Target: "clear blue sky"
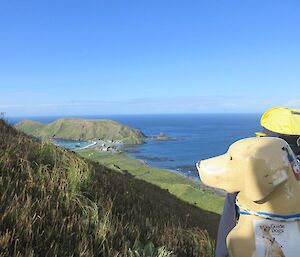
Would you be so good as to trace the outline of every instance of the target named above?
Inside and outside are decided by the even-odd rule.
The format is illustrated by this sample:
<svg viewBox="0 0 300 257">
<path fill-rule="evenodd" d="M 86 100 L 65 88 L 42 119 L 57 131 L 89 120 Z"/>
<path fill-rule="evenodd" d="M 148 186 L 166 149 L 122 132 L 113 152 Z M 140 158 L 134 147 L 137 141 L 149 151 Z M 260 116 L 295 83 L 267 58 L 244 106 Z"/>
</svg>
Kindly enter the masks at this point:
<svg viewBox="0 0 300 257">
<path fill-rule="evenodd" d="M 0 111 L 4 111 L 9 116 L 106 114 L 137 113 L 196 113 L 219 112 L 262 112 L 267 108 L 279 105 L 300 107 L 300 1 L 250 0 L 246 1 L 212 0 L 179 1 L 175 0 L 120 0 L 95 1 L 83 0 L 61 1 L 0 0 Z"/>
</svg>

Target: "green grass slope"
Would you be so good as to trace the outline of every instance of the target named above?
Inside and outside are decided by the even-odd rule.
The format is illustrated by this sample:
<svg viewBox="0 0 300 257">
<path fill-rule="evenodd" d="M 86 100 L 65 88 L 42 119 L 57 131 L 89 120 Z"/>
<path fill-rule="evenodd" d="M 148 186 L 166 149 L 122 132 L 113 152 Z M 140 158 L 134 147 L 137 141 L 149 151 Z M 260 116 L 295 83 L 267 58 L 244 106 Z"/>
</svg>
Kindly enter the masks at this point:
<svg viewBox="0 0 300 257">
<path fill-rule="evenodd" d="M 181 201 L 165 190 L 129 175 L 114 171 L 100 164 L 83 158 L 74 153 L 47 143 L 42 143 L 16 130 L 0 119 L 0 256 L 114 256 L 130 257 L 149 256 L 213 256 L 213 244 L 211 240 L 215 238 L 219 215 L 200 209 Z"/>
<path fill-rule="evenodd" d="M 78 151 L 79 154 L 94 161 L 98 162 L 117 171 L 125 173 L 129 173 L 135 177 L 156 185 L 161 188 L 166 189 L 171 193 L 184 201 L 185 201 L 199 207 L 199 208 L 221 214 L 224 204 L 224 197 L 215 194 L 204 189 L 197 183 L 183 176 L 171 171 L 152 167 L 143 162 L 129 157 L 123 154 L 115 154 L 100 152 L 90 148 Z"/>
<path fill-rule="evenodd" d="M 95 139 L 114 140 L 119 140 L 126 144 L 142 144 L 145 137 L 142 132 L 136 129 L 128 127 L 114 121 L 108 120 L 94 120 L 90 119 L 68 118 L 60 119 L 48 124 L 44 124 L 28 120 L 24 120 L 15 125 L 17 129 L 31 135 L 44 138 L 58 138 L 76 140 L 91 140 Z"/>
<path fill-rule="evenodd" d="M 36 137 L 38 137 L 40 132 L 46 125 L 42 123 L 36 121 L 25 119 L 16 125 L 16 128 L 28 134 L 32 135 Z"/>
</svg>

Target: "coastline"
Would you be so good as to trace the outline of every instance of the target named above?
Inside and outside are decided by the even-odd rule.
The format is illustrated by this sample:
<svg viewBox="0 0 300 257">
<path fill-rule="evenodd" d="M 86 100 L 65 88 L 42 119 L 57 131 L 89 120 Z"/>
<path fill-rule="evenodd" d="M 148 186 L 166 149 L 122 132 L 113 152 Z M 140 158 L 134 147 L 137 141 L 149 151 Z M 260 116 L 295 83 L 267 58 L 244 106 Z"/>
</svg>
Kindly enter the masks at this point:
<svg viewBox="0 0 300 257">
<path fill-rule="evenodd" d="M 91 144 L 86 146 L 75 149 L 76 150 L 81 150 L 89 148 L 94 146 L 98 143 L 94 141 L 91 143 Z"/>
</svg>

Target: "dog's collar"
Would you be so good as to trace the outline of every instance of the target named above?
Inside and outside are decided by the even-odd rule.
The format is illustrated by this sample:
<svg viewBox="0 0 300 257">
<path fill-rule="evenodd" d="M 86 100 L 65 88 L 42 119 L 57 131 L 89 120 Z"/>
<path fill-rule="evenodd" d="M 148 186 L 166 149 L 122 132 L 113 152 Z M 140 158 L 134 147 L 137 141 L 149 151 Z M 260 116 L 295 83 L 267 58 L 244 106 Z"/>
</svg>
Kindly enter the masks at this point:
<svg viewBox="0 0 300 257">
<path fill-rule="evenodd" d="M 255 211 L 249 210 L 241 206 L 238 202 L 238 200 L 236 200 L 236 204 L 238 208 L 238 211 L 240 215 L 252 215 L 260 217 L 266 219 L 278 221 L 284 221 L 286 222 L 291 221 L 295 221 L 300 220 L 300 213 L 298 213 L 290 215 L 284 215 L 271 213 Z"/>
<path fill-rule="evenodd" d="M 272 240 L 270 240 L 271 244 L 273 245 L 275 241 L 275 237 L 272 237 Z"/>
</svg>

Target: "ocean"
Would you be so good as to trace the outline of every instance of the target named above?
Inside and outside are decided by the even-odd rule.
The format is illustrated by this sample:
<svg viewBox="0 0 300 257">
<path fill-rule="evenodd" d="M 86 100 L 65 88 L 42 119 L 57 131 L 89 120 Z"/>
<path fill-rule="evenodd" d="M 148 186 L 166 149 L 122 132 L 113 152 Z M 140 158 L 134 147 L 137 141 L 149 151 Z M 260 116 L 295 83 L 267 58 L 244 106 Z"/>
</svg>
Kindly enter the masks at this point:
<svg viewBox="0 0 300 257">
<path fill-rule="evenodd" d="M 260 131 L 260 114 L 174 114 L 170 115 L 127 115 L 93 116 L 85 116 L 80 118 L 112 119 L 125 125 L 139 129 L 147 136 L 155 136 L 164 133 L 170 137 L 175 138 L 175 140 L 160 141 L 156 140 L 147 140 L 145 144 L 136 146 L 127 146 L 124 150 L 128 155 L 138 159 L 142 159 L 150 165 L 161 168 L 171 169 L 188 176 L 199 177 L 194 166 L 197 161 L 219 155 L 225 153 L 230 145 L 234 142 L 242 138 L 255 136 L 255 132 Z M 83 147 L 91 142 L 86 142 L 62 141 L 57 143 L 68 148 Z M 46 123 L 51 122 L 61 117 L 25 117 L 27 118 Z M 23 118 L 8 118 L 9 123 L 16 123 Z"/>
</svg>

